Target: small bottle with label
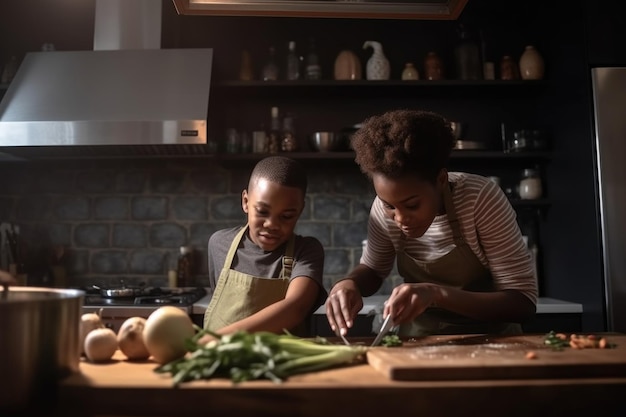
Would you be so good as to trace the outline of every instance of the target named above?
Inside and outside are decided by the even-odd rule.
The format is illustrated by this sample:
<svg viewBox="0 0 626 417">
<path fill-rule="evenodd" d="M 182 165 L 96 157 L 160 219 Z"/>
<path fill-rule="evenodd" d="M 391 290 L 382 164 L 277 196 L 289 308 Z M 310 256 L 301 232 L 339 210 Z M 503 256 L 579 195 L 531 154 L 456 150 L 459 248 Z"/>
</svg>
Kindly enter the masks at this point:
<svg viewBox="0 0 626 417">
<path fill-rule="evenodd" d="M 271 107 L 271 113 L 270 128 L 268 134 L 268 153 L 278 153 L 280 149 L 281 139 L 282 138 L 281 125 L 279 115 L 279 111 L 278 107 Z"/>
<path fill-rule="evenodd" d="M 177 264 L 177 287 L 188 287 L 193 286 L 192 282 L 193 278 L 193 249 L 188 246 L 181 246 Z"/>
<path fill-rule="evenodd" d="M 293 152 L 298 150 L 298 146 L 295 134 L 294 125 L 294 120 L 292 115 L 289 114 L 284 117 L 283 121 L 283 125 L 281 147 L 282 152 Z"/>
<path fill-rule="evenodd" d="M 314 38 L 310 39 L 308 55 L 306 56 L 305 69 L 305 78 L 308 80 L 319 80 L 322 78 L 321 73 L 321 68 L 318 55 L 316 50 L 316 46 Z"/>
<path fill-rule="evenodd" d="M 278 78 L 279 70 L 277 64 L 276 65 L 275 48 L 271 46 L 268 53 L 268 58 L 262 70 L 262 80 L 267 81 L 276 81 Z"/>
<path fill-rule="evenodd" d="M 299 58 L 296 53 L 296 45 L 294 41 L 290 41 L 288 45 L 287 63 L 286 68 L 287 80 L 300 80 L 300 62 Z"/>
</svg>

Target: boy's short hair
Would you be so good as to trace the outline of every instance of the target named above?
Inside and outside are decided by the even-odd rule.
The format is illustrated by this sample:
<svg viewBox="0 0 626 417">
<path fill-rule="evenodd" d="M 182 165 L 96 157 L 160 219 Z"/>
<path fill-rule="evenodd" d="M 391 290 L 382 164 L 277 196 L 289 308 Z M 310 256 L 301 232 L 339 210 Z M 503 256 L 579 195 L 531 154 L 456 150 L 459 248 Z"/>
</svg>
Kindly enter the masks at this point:
<svg viewBox="0 0 626 417">
<path fill-rule="evenodd" d="M 272 156 L 263 159 L 256 164 L 251 174 L 248 186 L 249 192 L 254 184 L 261 178 L 278 184 L 283 186 L 294 187 L 300 189 L 304 196 L 307 188 L 307 175 L 303 166 L 295 160 L 286 157 L 278 156 Z"/>
</svg>

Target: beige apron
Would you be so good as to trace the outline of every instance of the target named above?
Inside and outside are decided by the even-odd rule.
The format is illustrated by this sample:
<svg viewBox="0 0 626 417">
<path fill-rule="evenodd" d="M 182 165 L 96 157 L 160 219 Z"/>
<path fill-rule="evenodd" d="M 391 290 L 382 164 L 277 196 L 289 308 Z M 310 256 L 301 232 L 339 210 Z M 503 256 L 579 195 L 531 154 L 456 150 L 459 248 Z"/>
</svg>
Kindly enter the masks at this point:
<svg viewBox="0 0 626 417">
<path fill-rule="evenodd" d="M 293 265 L 293 255 L 295 236 L 292 236 L 288 242 L 282 261 L 283 267 L 279 278 L 269 278 L 257 277 L 231 269 L 233 259 L 242 238 L 248 229 L 247 225 L 241 229 L 235 237 L 229 249 L 215 289 L 204 316 L 204 328 L 216 331 L 239 320 L 243 319 L 284 298 L 288 287 Z"/>
<path fill-rule="evenodd" d="M 493 282 L 489 269 L 483 266 L 463 237 L 455 208 L 452 199 L 450 187 L 445 187 L 443 192 L 444 204 L 456 247 L 451 251 L 442 257 L 430 262 L 418 262 L 405 252 L 405 236 L 403 235 L 397 251 L 397 261 L 398 271 L 406 283 L 430 282 L 469 291 L 482 292 L 494 291 Z M 486 322 L 478 321 L 443 309 L 430 307 L 412 322 L 400 326 L 399 335 L 417 337 L 433 334 L 461 334 L 484 333 L 496 334 L 501 333 L 512 334 L 521 333 L 521 328 L 519 324 Z"/>
</svg>

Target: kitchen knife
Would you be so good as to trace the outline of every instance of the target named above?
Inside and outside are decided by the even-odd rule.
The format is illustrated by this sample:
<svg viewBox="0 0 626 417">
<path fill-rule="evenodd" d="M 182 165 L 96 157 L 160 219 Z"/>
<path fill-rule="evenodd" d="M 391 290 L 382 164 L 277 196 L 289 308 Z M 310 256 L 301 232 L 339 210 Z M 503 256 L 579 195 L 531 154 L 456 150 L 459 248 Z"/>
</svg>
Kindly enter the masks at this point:
<svg viewBox="0 0 626 417">
<path fill-rule="evenodd" d="M 378 334 L 371 345 L 371 347 L 378 346 L 381 342 L 383 338 L 389 331 L 393 326 L 393 322 L 390 315 L 388 315 L 385 319 L 381 328 Z"/>
</svg>

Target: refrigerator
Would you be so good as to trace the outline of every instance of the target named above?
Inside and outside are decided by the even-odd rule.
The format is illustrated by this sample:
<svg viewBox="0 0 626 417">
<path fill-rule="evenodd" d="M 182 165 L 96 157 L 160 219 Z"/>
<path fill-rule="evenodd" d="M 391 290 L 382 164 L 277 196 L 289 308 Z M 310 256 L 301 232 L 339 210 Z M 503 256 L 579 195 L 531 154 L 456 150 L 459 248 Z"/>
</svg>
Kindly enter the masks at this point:
<svg viewBox="0 0 626 417">
<path fill-rule="evenodd" d="M 600 225 L 605 296 L 606 322 L 608 331 L 626 332 L 626 67 L 598 67 L 591 70 L 592 81 L 597 180 L 598 184 Z"/>
</svg>

